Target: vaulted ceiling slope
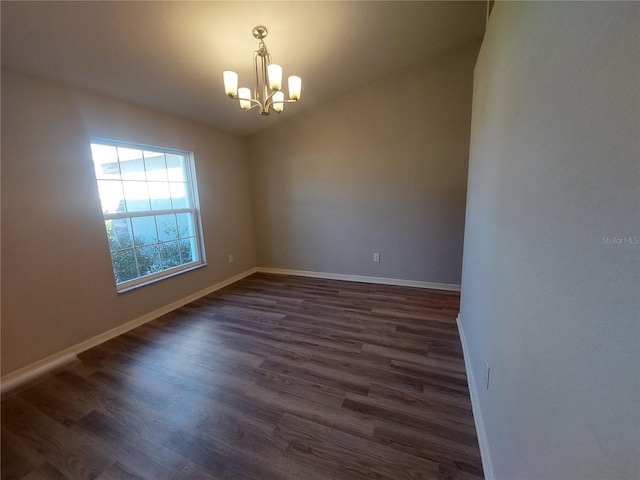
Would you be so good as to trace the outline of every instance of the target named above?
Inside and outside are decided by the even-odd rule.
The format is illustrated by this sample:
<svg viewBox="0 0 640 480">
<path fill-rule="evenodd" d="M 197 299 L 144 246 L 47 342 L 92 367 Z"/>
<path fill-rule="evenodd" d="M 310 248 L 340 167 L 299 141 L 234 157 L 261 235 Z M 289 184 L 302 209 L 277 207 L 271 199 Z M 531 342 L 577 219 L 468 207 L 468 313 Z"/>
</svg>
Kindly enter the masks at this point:
<svg viewBox="0 0 640 480">
<path fill-rule="evenodd" d="M 482 36 L 484 30 L 485 2 L 479 2 L 413 2 L 123 2 L 23 2 L 1 1 L 1 65 L 12 69 L 52 79 L 73 86 L 162 111 L 174 113 L 237 134 L 246 135 L 415 63 L 460 44 Z M 222 71 L 229 69 L 239 72 L 241 85 L 252 86 L 252 53 L 258 45 L 250 32 L 255 25 L 265 25 L 270 29 L 266 42 L 274 62 L 283 65 L 284 76 L 296 74 L 303 78 L 302 100 L 294 105 L 287 105 L 283 114 L 261 117 L 256 111 L 244 112 L 223 94 Z"/>
</svg>

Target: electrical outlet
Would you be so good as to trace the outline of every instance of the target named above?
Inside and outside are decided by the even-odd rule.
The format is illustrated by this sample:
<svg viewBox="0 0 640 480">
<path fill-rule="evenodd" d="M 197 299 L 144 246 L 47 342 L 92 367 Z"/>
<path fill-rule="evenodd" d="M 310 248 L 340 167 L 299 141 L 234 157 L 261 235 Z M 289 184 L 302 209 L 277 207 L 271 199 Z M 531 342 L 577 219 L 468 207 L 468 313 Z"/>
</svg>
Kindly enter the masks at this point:
<svg viewBox="0 0 640 480">
<path fill-rule="evenodd" d="M 373 256 L 373 261 L 376 262 L 380 262 L 380 254 L 378 253 L 374 253 Z"/>
<path fill-rule="evenodd" d="M 485 385 L 487 390 L 489 389 L 490 373 L 490 368 L 491 368 L 489 363 L 487 359 L 485 362 Z"/>
<path fill-rule="evenodd" d="M 229 254 L 228 257 L 228 262 L 231 263 L 229 264 L 234 263 L 234 256 L 231 254 Z"/>
</svg>

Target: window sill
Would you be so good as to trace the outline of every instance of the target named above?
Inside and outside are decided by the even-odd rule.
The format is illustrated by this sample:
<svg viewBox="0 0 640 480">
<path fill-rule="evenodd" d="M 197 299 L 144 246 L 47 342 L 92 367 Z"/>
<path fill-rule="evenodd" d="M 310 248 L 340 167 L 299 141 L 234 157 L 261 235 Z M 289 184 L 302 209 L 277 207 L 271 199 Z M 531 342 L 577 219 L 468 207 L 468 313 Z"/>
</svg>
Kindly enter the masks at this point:
<svg viewBox="0 0 640 480">
<path fill-rule="evenodd" d="M 123 293 L 145 286 L 185 273 L 198 269 L 207 265 L 206 261 L 183 268 L 178 267 L 173 271 L 169 270 L 135 280 L 135 283 L 124 283 L 116 286 L 118 294 Z"/>
</svg>

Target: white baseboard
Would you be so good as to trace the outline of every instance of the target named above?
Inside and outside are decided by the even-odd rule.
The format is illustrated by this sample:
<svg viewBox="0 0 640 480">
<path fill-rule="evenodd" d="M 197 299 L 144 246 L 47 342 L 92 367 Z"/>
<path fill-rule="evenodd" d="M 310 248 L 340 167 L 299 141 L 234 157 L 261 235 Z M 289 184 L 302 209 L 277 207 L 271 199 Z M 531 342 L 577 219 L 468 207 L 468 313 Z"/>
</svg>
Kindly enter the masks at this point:
<svg viewBox="0 0 640 480">
<path fill-rule="evenodd" d="M 471 399 L 473 415 L 477 433 L 484 473 L 485 480 L 495 480 L 491 458 L 489 443 L 485 426 L 479 402 L 476 384 L 470 362 L 471 362 L 466 339 L 460 314 L 458 314 L 456 321 L 462 346 L 469 390 Z"/>
<path fill-rule="evenodd" d="M 191 302 L 240 280 L 256 272 L 257 268 L 253 268 L 211 286 L 153 311 L 128 322 L 50 356 L 5 375 L 0 378 L 0 395 L 4 396 L 9 392 L 63 367 L 77 359 L 77 355 L 85 351 L 174 310 Z"/>
<path fill-rule="evenodd" d="M 77 354 L 73 352 L 69 352 L 66 350 L 41 360 L 2 377 L 0 381 L 0 388 L 2 399 L 8 393 L 27 385 L 41 377 L 54 372 L 59 369 L 61 369 L 77 360 Z"/>
<path fill-rule="evenodd" d="M 379 277 L 353 275 L 332 273 L 272 268 L 262 267 L 258 267 L 257 271 L 263 273 L 268 273 L 329 279 L 358 282 L 379 284 L 403 286 L 450 291 L 460 291 L 460 285 L 452 284 L 437 283 Z"/>
</svg>

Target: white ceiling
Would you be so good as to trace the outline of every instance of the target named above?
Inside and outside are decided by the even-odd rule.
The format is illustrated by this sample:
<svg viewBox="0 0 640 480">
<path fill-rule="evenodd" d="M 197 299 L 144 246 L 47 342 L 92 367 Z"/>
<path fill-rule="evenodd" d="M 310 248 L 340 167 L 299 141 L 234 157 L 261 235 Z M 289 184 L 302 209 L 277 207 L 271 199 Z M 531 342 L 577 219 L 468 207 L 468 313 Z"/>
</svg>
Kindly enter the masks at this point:
<svg viewBox="0 0 640 480">
<path fill-rule="evenodd" d="M 484 30 L 485 2 L 432 2 L 428 1 L 354 2 L 117 2 L 21 2 L 1 1 L 1 65 L 17 70 L 57 80 L 63 83 L 162 111 L 174 113 L 234 133 L 246 135 L 443 51 L 482 35 Z M 286 105 L 283 114 L 261 117 L 257 111 L 245 112 L 223 94 L 222 71 L 229 69 L 239 72 L 240 85 L 252 86 L 252 52 L 258 46 L 250 31 L 257 25 L 266 25 L 270 33 L 265 40 L 274 62 L 282 65 L 284 77 L 295 73 L 303 78 L 302 99 L 296 104 Z"/>
</svg>

